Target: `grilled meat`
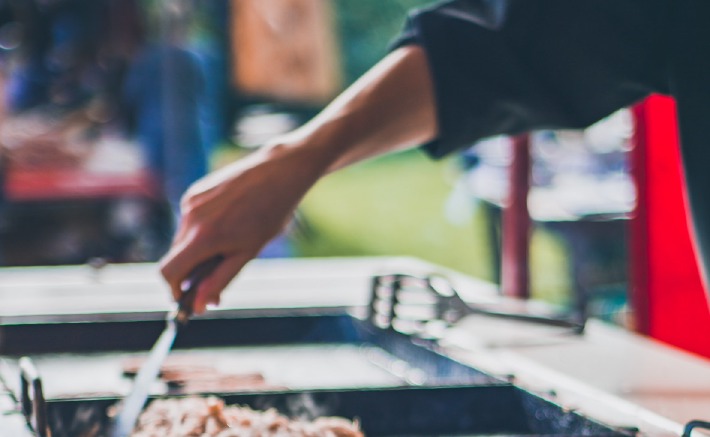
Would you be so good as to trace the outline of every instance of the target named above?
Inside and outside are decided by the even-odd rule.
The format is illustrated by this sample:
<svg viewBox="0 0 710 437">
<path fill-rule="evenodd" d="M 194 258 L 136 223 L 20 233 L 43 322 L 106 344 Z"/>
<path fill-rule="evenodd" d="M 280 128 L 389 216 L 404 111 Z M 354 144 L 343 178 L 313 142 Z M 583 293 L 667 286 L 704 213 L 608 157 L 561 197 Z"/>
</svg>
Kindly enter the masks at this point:
<svg viewBox="0 0 710 437">
<path fill-rule="evenodd" d="M 235 406 L 225 406 L 223 400 L 213 397 L 206 398 L 190 397 L 189 398 L 156 400 L 151 403 L 141 416 L 132 437 L 247 437 L 291 436 L 306 437 L 364 437 L 357 423 L 338 417 L 324 417 L 311 421 L 290 419 L 273 410 L 257 411 L 247 407 Z"/>
</svg>

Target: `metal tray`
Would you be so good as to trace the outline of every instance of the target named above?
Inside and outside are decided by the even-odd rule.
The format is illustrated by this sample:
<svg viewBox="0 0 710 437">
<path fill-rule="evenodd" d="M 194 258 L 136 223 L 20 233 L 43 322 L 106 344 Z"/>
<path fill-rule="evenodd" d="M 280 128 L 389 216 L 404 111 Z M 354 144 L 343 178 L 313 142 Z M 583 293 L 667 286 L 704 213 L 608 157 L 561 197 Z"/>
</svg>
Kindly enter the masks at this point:
<svg viewBox="0 0 710 437">
<path fill-rule="evenodd" d="M 342 311 L 311 311 L 240 311 L 215 317 L 195 319 L 178 340 L 173 353 L 211 357 L 217 354 L 235 360 L 269 363 L 278 375 L 281 370 L 301 380 L 282 389 L 235 392 L 212 392 L 231 404 L 247 405 L 260 409 L 274 407 L 286 414 L 304 416 L 306 404 L 319 414 L 336 415 L 360 420 L 367 436 L 422 435 L 592 435 L 627 436 L 634 432 L 606 426 L 517 387 L 502 379 L 486 374 L 452 359 L 437 351 L 436 342 L 402 334 L 392 329 L 377 328 L 369 322 Z M 143 356 L 163 327 L 163 320 L 150 318 L 134 319 L 3 325 L 5 355 L 10 357 L 9 373 L 15 375 L 13 356 L 29 355 L 38 369 L 36 382 L 24 374 L 24 383 L 13 387 L 30 423 L 47 423 L 53 437 L 81 435 L 77 427 L 106 422 L 108 409 L 118 401 L 130 386 L 130 380 L 115 384 L 121 378 L 120 361 L 131 355 Z M 152 397 L 175 396 L 167 387 L 156 387 Z M 307 369 L 314 378 L 295 373 L 293 369 Z M 107 383 L 107 391 L 100 388 L 101 383 Z"/>
<path fill-rule="evenodd" d="M 262 393 L 245 393 L 220 396 L 230 405 L 246 405 L 258 409 L 274 408 L 289 416 L 310 419 L 318 416 L 331 415 L 358 419 L 366 436 L 475 436 L 498 436 L 509 435 L 532 436 L 633 436 L 634 430 L 616 429 L 606 426 L 511 385 L 506 384 L 485 386 L 406 387 L 371 389 L 297 391 Z M 91 400 L 57 400 L 48 402 L 49 422 L 53 437 L 67 437 L 81 435 L 90 424 L 105 427 L 108 408 L 115 403 L 116 399 L 95 399 Z"/>
<path fill-rule="evenodd" d="M 254 372 L 263 373 L 268 386 L 291 389 L 384 387 L 412 385 L 498 384 L 503 381 L 458 362 L 436 351 L 436 343 L 377 328 L 349 314 L 311 311 L 298 315 L 288 312 L 245 312 L 228 317 L 195 319 L 177 339 L 171 358 L 185 357 L 207 362 L 219 368 L 245 373 Z M 155 320 L 137 321 L 133 320 L 84 323 L 64 323 L 48 326 L 17 327 L 14 337 L 6 338 L 6 349 L 31 357 L 43 378 L 44 395 L 47 399 L 81 397 L 97 395 L 122 396 L 129 391 L 132 381 L 123 376 L 122 363 L 131 358 L 143 358 L 165 322 Z M 151 394 L 181 394 L 177 388 L 156 384 Z M 10 359 L 6 366 L 11 374 L 19 373 L 16 360 Z M 20 387 L 10 380 L 16 391 Z"/>
</svg>

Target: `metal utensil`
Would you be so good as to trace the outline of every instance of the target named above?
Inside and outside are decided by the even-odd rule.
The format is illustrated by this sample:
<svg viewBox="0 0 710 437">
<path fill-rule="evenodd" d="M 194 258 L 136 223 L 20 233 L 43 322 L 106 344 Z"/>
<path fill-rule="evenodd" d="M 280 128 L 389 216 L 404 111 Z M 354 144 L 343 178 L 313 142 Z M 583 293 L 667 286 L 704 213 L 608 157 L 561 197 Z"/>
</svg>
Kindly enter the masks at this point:
<svg viewBox="0 0 710 437">
<path fill-rule="evenodd" d="M 152 348 L 147 360 L 141 367 L 136 376 L 132 390 L 123 402 L 122 408 L 112 424 L 108 436 L 113 437 L 126 437 L 130 435 L 147 399 L 150 386 L 157 377 L 161 366 L 172 347 L 178 332 L 186 326 L 193 312 L 194 301 L 198 286 L 203 279 L 222 261 L 224 257 L 218 256 L 198 265 L 186 280 L 181 285 L 182 295 L 176 310 L 169 312 L 166 318 L 166 327 Z"/>
<path fill-rule="evenodd" d="M 420 330 L 430 322 L 439 321 L 452 326 L 465 316 L 473 314 L 565 328 L 575 334 L 583 334 L 586 323 L 586 313 L 569 316 L 534 311 L 530 308 L 519 309 L 500 307 L 486 307 L 472 304 L 463 300 L 450 281 L 442 275 L 434 274 L 423 276 L 398 273 L 373 276 L 372 280 L 371 297 L 368 318 L 375 326 L 394 329 L 396 324 L 407 327 L 407 330 Z"/>
</svg>

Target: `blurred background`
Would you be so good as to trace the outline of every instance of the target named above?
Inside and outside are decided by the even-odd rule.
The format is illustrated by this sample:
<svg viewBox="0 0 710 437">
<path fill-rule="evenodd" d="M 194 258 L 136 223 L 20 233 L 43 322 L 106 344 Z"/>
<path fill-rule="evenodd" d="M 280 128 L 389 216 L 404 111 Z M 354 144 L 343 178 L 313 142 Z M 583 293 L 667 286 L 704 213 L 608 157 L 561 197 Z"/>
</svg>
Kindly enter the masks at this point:
<svg viewBox="0 0 710 437">
<path fill-rule="evenodd" d="M 298 126 L 382 57 L 404 22 L 407 10 L 432 2 L 417 0 L 0 0 L 0 266 L 14 266 L 154 262 L 167 250 L 177 218 L 179 195 L 197 178 L 256 149 L 269 137 Z M 437 162 L 416 150 L 362 163 L 323 179 L 305 199 L 291 225 L 261 253 L 261 257 L 414 256 L 491 282 L 500 283 L 500 220 L 507 193 L 511 150 L 508 138 L 493 138 Z M 530 258 L 532 296 L 567 307 L 581 293 L 588 297 L 592 314 L 624 325 L 627 299 L 626 220 L 636 198 L 627 172 L 631 122 L 628 113 L 620 112 L 583 131 L 539 131 L 531 136 L 532 188 L 528 204 L 533 223 Z"/>
</svg>

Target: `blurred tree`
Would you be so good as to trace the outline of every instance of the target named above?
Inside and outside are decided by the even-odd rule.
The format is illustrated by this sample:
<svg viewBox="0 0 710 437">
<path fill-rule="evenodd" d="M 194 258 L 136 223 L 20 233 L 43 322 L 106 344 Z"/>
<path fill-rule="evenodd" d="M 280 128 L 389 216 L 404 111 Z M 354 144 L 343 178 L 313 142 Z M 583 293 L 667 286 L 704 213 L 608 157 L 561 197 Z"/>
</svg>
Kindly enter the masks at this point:
<svg viewBox="0 0 710 437">
<path fill-rule="evenodd" d="M 405 21 L 408 10 L 433 3 L 432 0 L 339 0 L 334 2 L 338 21 L 338 27 L 341 34 L 342 51 L 346 83 L 351 83 L 385 55 L 389 43 L 400 31 Z"/>
</svg>

